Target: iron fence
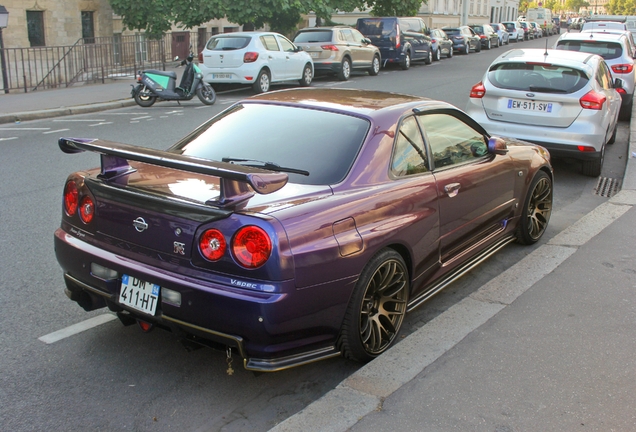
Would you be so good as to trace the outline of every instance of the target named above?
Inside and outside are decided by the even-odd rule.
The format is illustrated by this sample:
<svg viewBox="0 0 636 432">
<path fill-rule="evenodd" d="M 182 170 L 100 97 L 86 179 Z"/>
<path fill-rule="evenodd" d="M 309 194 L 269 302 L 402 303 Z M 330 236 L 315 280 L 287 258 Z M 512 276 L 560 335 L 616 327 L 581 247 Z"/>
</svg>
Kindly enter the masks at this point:
<svg viewBox="0 0 636 432">
<path fill-rule="evenodd" d="M 172 65 L 175 55 L 186 56 L 191 47 L 196 55 L 209 36 L 198 32 L 179 32 L 166 34 L 161 40 L 146 39 L 143 34 L 127 36 L 101 37 L 82 39 L 70 46 L 37 47 L 23 48 L 5 48 L 2 53 L 5 57 L 5 70 L 6 80 L 1 80 L 3 90 L 28 92 L 44 89 L 67 87 L 77 83 L 103 83 L 114 78 L 134 76 L 136 71 L 149 68 L 165 70 L 167 65 Z"/>
</svg>

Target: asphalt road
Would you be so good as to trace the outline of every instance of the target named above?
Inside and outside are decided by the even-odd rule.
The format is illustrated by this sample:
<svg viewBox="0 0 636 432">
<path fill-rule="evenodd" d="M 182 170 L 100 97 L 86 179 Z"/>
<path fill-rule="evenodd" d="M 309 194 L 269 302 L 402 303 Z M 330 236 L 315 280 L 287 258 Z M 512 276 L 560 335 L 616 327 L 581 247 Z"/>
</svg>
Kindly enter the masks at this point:
<svg viewBox="0 0 636 432">
<path fill-rule="evenodd" d="M 95 137 L 155 148 L 165 148 L 210 117 L 238 99 L 251 95 L 249 89 L 221 94 L 215 106 L 207 107 L 194 100 L 180 105 L 162 102 L 149 109 L 134 107 L 91 114 L 36 121 L 0 127 L 1 168 L 0 173 L 0 272 L 0 367 L 0 417 L 3 430 L 20 431 L 43 430 L 83 431 L 88 430 L 183 431 L 264 431 L 288 417 L 330 390 L 361 365 L 339 358 L 272 374 L 256 374 L 243 370 L 238 359 L 233 360 L 234 375 L 228 376 L 226 353 L 203 349 L 187 353 L 172 335 L 158 330 L 145 335 L 136 326 L 126 327 L 112 320 L 52 343 L 43 343 L 39 338 L 107 313 L 103 310 L 87 313 L 64 296 L 64 282 L 53 252 L 52 235 L 60 220 L 62 187 L 69 172 L 98 165 L 99 159 L 93 154 L 65 155 L 57 147 L 58 136 Z M 445 59 L 430 65 L 416 64 L 406 72 L 396 67 L 383 69 L 377 78 L 355 73 L 349 82 L 340 82 L 330 77 L 316 78 L 315 87 L 347 87 L 394 91 L 445 100 L 464 109 L 471 86 L 478 81 L 494 57 L 506 51 L 508 47 Z M 543 243 L 608 198 L 593 193 L 598 180 L 581 176 L 577 162 L 558 161 L 554 163 L 556 175 L 554 213 Z M 534 248 L 511 245 L 406 318 L 404 335 L 422 325 L 525 256 Z M 608 148 L 602 178 L 621 179 L 626 160 L 628 123 L 622 122 L 614 145 Z M 544 47 L 545 39 L 518 44 L 522 47 Z"/>
</svg>

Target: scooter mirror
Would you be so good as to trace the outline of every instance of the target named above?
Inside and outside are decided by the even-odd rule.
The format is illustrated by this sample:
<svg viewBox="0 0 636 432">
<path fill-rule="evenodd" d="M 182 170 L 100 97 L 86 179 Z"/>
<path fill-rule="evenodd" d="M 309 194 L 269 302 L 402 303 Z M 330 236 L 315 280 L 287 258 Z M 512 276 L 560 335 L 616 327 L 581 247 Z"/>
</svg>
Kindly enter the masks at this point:
<svg viewBox="0 0 636 432">
<path fill-rule="evenodd" d="M 178 61 L 179 60 L 179 56 L 175 56 L 174 61 Z"/>
</svg>

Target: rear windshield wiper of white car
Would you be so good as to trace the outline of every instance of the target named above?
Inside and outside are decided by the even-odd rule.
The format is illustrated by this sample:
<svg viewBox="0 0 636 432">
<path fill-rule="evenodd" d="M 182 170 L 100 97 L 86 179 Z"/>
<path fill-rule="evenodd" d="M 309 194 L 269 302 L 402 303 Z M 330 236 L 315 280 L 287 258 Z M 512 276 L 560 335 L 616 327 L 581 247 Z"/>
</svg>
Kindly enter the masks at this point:
<svg viewBox="0 0 636 432">
<path fill-rule="evenodd" d="M 531 86 L 529 86 L 528 89 L 530 91 L 542 92 L 547 93 L 568 93 L 568 90 L 554 88 L 552 87 Z"/>
<path fill-rule="evenodd" d="M 282 167 L 277 164 L 270 162 L 266 162 L 258 160 L 250 159 L 246 159 L 236 158 L 222 157 L 222 162 L 230 163 L 239 162 L 241 165 L 253 167 L 266 169 L 267 170 L 290 173 L 308 176 L 311 174 L 308 171 L 296 169 L 294 168 Z"/>
</svg>

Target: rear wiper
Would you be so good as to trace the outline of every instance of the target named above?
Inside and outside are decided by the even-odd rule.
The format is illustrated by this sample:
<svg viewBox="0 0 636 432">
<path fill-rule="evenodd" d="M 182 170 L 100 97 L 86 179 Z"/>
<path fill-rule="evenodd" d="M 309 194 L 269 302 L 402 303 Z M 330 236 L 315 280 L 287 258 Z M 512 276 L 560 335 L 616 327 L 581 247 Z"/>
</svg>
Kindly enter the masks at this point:
<svg viewBox="0 0 636 432">
<path fill-rule="evenodd" d="M 569 91 L 561 89 L 557 89 L 550 87 L 530 86 L 527 88 L 531 91 L 541 92 L 548 93 L 566 93 Z"/>
<path fill-rule="evenodd" d="M 283 172 L 292 173 L 307 176 L 311 175 L 308 171 L 285 167 L 281 167 L 280 165 L 270 162 L 266 162 L 258 160 L 250 159 L 246 159 L 236 158 L 222 157 L 222 162 L 230 163 L 239 162 L 241 163 L 241 165 L 253 167 L 266 169 L 267 170 Z M 248 162 L 250 163 L 243 163 Z"/>
</svg>

